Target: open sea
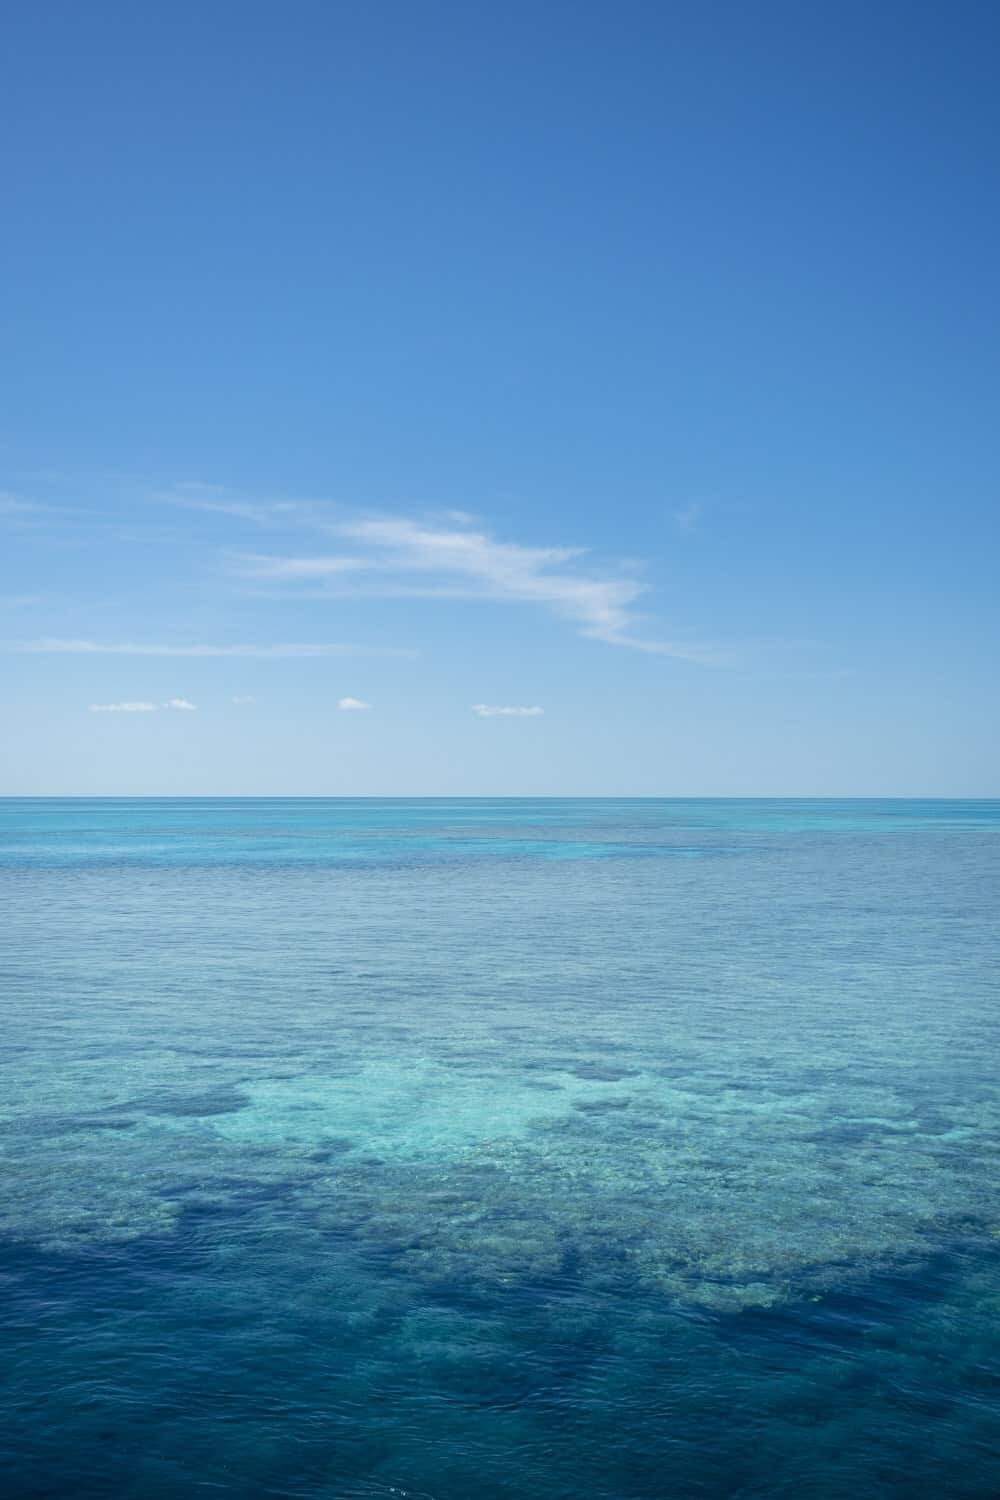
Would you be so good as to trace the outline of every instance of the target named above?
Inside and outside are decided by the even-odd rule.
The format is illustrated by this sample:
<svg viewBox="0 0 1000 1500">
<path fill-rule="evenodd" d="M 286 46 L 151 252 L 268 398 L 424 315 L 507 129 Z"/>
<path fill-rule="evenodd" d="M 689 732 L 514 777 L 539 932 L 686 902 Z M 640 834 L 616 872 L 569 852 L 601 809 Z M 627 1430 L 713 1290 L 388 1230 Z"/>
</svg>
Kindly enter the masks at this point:
<svg viewBox="0 0 1000 1500">
<path fill-rule="evenodd" d="M 0 801 L 0 1154 L 0 1492 L 5 1500 L 172 1500 L 190 1496 L 319 1500 L 995 1500 L 1000 1493 L 1000 802 L 651 800 L 121 800 Z"/>
</svg>

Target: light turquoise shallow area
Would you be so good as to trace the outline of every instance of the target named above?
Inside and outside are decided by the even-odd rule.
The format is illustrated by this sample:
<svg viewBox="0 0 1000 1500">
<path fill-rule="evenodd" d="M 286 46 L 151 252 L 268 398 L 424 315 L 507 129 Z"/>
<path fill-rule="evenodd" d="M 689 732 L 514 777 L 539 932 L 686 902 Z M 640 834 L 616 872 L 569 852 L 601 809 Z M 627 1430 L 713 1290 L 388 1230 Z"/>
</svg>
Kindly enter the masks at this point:
<svg viewBox="0 0 1000 1500">
<path fill-rule="evenodd" d="M 0 802 L 0 898 L 4 902 L 1 1271 L 10 1294 L 0 1347 L 14 1376 L 5 1425 L 14 1495 L 234 1495 L 477 1497 L 990 1496 L 1000 1493 L 997 1316 L 1000 1311 L 1000 1110 L 997 1091 L 1000 803 L 895 801 L 37 801 Z"/>
</svg>

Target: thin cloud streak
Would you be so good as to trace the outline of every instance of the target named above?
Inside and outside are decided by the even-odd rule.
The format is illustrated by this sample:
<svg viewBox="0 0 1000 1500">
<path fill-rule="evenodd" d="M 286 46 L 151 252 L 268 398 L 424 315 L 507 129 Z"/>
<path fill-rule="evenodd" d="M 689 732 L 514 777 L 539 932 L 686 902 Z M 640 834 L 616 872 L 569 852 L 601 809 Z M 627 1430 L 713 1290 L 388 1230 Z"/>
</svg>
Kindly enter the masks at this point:
<svg viewBox="0 0 1000 1500">
<path fill-rule="evenodd" d="M 366 558 L 349 556 L 275 558 L 264 555 L 250 553 L 239 555 L 240 572 L 247 576 L 289 580 L 330 578 L 343 574 L 371 569 L 376 565 Z"/>
<path fill-rule="evenodd" d="M 474 713 L 481 718 L 504 717 L 536 717 L 544 714 L 544 709 L 539 706 L 498 706 L 482 704 L 476 704 L 472 706 Z"/>
<path fill-rule="evenodd" d="M 157 703 L 146 701 L 126 701 L 117 703 L 97 704 L 89 704 L 89 711 L 93 713 L 146 713 L 157 712 L 161 706 Z"/>
<path fill-rule="evenodd" d="M 371 646 L 343 643 L 308 643 L 205 645 L 181 645 L 126 643 L 101 643 L 88 640 L 47 638 L 41 640 L 0 643 L 0 651 L 5 653 L 30 654 L 113 655 L 154 657 L 300 659 L 365 655 L 373 655 L 412 658 L 417 653 L 411 649 Z"/>
<path fill-rule="evenodd" d="M 197 710 L 197 705 L 190 701 L 182 698 L 173 698 L 164 702 L 156 702 L 145 700 L 135 700 L 104 704 L 89 704 L 89 711 L 96 713 L 144 713 L 157 712 L 162 709 L 171 710 L 193 711 Z"/>
<path fill-rule="evenodd" d="M 217 514 L 251 521 L 263 527 L 272 527 L 318 520 L 318 507 L 314 502 L 283 499 L 264 501 L 242 499 L 224 487 L 198 482 L 190 482 L 177 485 L 167 490 L 155 491 L 151 498 L 154 503 L 212 514 Z"/>
<path fill-rule="evenodd" d="M 285 583 L 329 581 L 337 596 L 470 598 L 541 605 L 574 625 L 584 637 L 649 653 L 699 662 L 717 661 L 719 653 L 705 645 L 650 638 L 639 632 L 635 605 L 648 586 L 631 576 L 600 576 L 573 570 L 584 549 L 573 547 L 530 547 L 499 541 L 486 532 L 464 528 L 441 528 L 400 517 L 339 523 L 326 530 L 363 550 L 325 556 L 243 557 L 238 570 L 245 576 Z M 339 579 L 368 574 L 358 588 L 337 589 Z M 413 573 L 431 575 L 438 582 L 414 586 L 405 581 Z M 455 578 L 463 581 L 456 591 Z"/>
<path fill-rule="evenodd" d="M 2 491 L 0 495 L 0 516 L 11 515 L 20 516 L 34 514 L 45 508 L 34 503 L 21 500 L 7 491 Z"/>
</svg>

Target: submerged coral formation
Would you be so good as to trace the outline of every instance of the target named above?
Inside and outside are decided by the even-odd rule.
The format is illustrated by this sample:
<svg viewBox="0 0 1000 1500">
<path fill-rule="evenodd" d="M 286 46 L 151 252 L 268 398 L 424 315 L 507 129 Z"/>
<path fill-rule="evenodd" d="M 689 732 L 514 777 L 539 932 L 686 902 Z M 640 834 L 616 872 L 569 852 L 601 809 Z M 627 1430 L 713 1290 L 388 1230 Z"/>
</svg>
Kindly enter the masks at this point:
<svg viewBox="0 0 1000 1500">
<path fill-rule="evenodd" d="M 437 1056 L 378 1049 L 369 1036 L 365 1055 L 324 1070 L 271 1072 L 267 1059 L 214 1067 L 212 1086 L 194 1086 L 201 1065 L 173 1057 L 174 1086 L 149 1087 L 148 1058 L 122 1080 L 88 1066 L 47 1086 L 44 1112 L 9 1098 L 4 1137 L 9 1163 L 2 1229 L 57 1248 L 173 1231 L 183 1212 L 271 1191 L 304 1223 L 352 1242 L 363 1260 L 374 1256 L 417 1280 L 502 1286 L 514 1279 L 543 1281 L 571 1264 L 578 1276 L 630 1278 L 682 1303 L 726 1310 L 772 1304 L 924 1252 L 960 1225 L 989 1233 L 997 1217 L 996 1180 L 987 1167 L 999 1134 L 995 1098 L 987 1091 L 944 1096 L 931 1078 L 907 1074 L 887 1080 L 811 1057 L 764 1072 L 751 1053 L 723 1068 L 718 1055 L 663 1058 L 618 1040 L 610 1063 L 587 1047 L 572 1055 L 535 1033 L 520 1041 L 494 1037 L 454 1058 L 443 1041 Z"/>
</svg>

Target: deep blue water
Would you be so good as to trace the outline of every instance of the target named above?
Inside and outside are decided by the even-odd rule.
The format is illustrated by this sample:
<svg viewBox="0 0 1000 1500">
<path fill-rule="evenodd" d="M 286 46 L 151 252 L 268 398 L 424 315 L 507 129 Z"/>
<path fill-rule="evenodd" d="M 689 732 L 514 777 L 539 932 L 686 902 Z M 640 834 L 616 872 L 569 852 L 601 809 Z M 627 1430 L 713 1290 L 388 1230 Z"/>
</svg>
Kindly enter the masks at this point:
<svg viewBox="0 0 1000 1500">
<path fill-rule="evenodd" d="M 689 1497 L 933 1500 L 1000 1495 L 1000 1192 L 997 1076 L 1000 802 L 626 801 L 0 801 L 3 1032 L 0 1369 L 4 1378 L 0 1491 L 6 1497 L 392 1497 L 419 1500 L 679 1500 Z"/>
</svg>

